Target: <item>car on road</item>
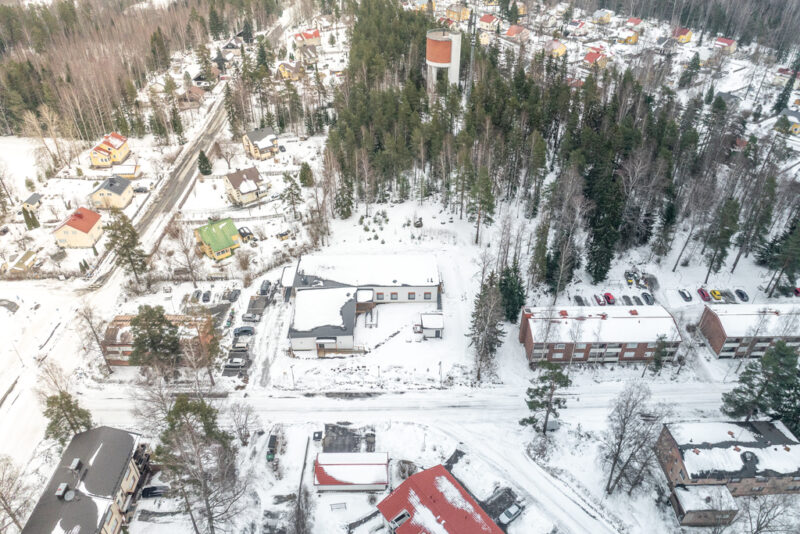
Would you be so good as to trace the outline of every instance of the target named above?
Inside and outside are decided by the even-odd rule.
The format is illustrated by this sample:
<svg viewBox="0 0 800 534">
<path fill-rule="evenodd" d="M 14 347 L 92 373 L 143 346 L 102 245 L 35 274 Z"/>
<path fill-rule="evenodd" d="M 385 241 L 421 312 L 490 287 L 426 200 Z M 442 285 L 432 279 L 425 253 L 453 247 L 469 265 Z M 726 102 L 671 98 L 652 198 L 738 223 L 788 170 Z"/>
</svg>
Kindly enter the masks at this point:
<svg viewBox="0 0 800 534">
<path fill-rule="evenodd" d="M 633 305 L 633 303 L 631 299 L 628 295 L 624 295 L 621 297 L 625 305 L 629 306 Z"/>
<path fill-rule="evenodd" d="M 499 516 L 498 521 L 502 526 L 508 525 L 512 521 L 519 516 L 522 510 L 517 504 L 513 504 L 508 508 Z"/>
<path fill-rule="evenodd" d="M 245 322 L 260 322 L 261 318 L 261 314 L 247 313 L 242 316 L 242 320 Z"/>
<path fill-rule="evenodd" d="M 202 301 L 203 303 L 207 303 L 210 302 L 211 296 L 211 290 L 204 292 L 202 296 Z"/>
<path fill-rule="evenodd" d="M 269 292 L 271 284 L 270 280 L 264 280 L 261 284 L 258 294 L 261 296 L 265 296 L 269 294 Z"/>
<path fill-rule="evenodd" d="M 593 294 L 594 299 L 598 305 L 603 306 L 607 305 L 606 304 L 606 301 L 599 295 L 595 294 L 594 296 Z"/>
<path fill-rule="evenodd" d="M 708 292 L 703 288 L 699 288 L 697 291 L 699 295 L 703 301 L 707 302 L 711 300 L 711 297 Z"/>
<path fill-rule="evenodd" d="M 225 364 L 225 369 L 242 369 L 247 367 L 249 362 L 248 358 L 240 357 L 229 357 Z"/>
<path fill-rule="evenodd" d="M 722 295 L 720 291 L 713 288 L 710 292 L 711 297 L 715 300 L 718 301 L 722 299 Z"/>
<path fill-rule="evenodd" d="M 586 305 L 583 298 L 581 296 L 577 295 L 574 298 L 576 302 L 579 306 L 584 306 Z"/>
<path fill-rule="evenodd" d="M 150 498 L 161 497 L 169 490 L 168 486 L 157 485 L 159 486 L 149 486 L 142 489 L 141 496 L 143 498 Z"/>
<path fill-rule="evenodd" d="M 743 302 L 749 302 L 749 297 L 745 291 L 740 289 L 736 289 L 735 292 L 736 296 Z"/>
<path fill-rule="evenodd" d="M 647 292 L 644 292 L 641 294 L 644 301 L 647 305 L 652 305 L 656 302 L 654 298 L 651 294 Z"/>
<path fill-rule="evenodd" d="M 641 299 L 637 296 L 632 296 L 633 300 L 635 303 L 635 304 L 640 306 L 644 304 L 643 303 Z"/>
<path fill-rule="evenodd" d="M 681 297 L 684 301 L 688 302 L 692 301 L 692 296 L 687 289 L 681 289 L 677 291 Z"/>
<path fill-rule="evenodd" d="M 607 292 L 603 294 L 603 296 L 607 304 L 612 305 L 614 305 L 616 301 L 615 300 L 614 295 L 609 292 Z"/>
<path fill-rule="evenodd" d="M 250 326 L 241 326 L 243 327 L 239 327 L 234 330 L 234 337 L 237 337 L 245 335 L 251 336 L 254 335 L 255 330 L 254 327 Z"/>
<path fill-rule="evenodd" d="M 233 302 L 237 301 L 241 294 L 241 291 L 238 289 L 233 289 L 229 294 L 228 298 L 229 302 L 233 303 Z"/>
<path fill-rule="evenodd" d="M 268 439 L 267 453 L 266 457 L 267 461 L 274 461 L 277 451 L 277 437 L 275 434 L 271 434 Z"/>
</svg>

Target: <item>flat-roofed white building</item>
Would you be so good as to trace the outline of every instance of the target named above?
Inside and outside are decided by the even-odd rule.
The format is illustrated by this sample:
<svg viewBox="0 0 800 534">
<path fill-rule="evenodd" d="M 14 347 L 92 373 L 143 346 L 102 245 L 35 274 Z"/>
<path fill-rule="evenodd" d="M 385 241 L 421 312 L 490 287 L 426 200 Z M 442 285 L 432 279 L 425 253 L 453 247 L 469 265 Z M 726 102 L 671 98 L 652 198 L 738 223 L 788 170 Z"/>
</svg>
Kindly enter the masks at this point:
<svg viewBox="0 0 800 534">
<path fill-rule="evenodd" d="M 722 358 L 761 357 L 776 341 L 783 340 L 788 345 L 797 349 L 800 345 L 800 306 L 789 303 L 771 303 L 769 304 L 746 304 L 706 306 L 701 317 L 699 327 L 715 354 Z"/>
</svg>

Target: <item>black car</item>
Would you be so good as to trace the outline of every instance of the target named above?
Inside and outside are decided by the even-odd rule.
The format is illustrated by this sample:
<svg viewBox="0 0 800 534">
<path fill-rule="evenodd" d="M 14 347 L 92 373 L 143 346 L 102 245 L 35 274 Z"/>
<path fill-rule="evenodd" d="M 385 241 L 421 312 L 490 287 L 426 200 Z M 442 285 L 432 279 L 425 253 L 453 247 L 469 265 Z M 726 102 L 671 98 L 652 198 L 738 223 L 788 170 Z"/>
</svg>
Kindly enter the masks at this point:
<svg viewBox="0 0 800 534">
<path fill-rule="evenodd" d="M 580 306 L 585 306 L 585 303 L 582 297 L 580 296 L 574 296 L 576 303 Z"/>
<path fill-rule="evenodd" d="M 641 299 L 637 296 L 633 296 L 632 298 L 636 305 L 643 305 L 643 303 Z"/>
<path fill-rule="evenodd" d="M 736 296 L 743 302 L 747 302 L 749 301 L 749 297 L 745 291 L 740 289 L 736 289 L 735 292 Z"/>
<path fill-rule="evenodd" d="M 285 152 L 286 150 L 285 146 L 282 145 L 280 146 L 279 147 L 280 152 Z"/>
<path fill-rule="evenodd" d="M 234 330 L 234 337 L 238 337 L 244 335 L 250 335 L 250 336 L 254 335 L 254 328 L 251 326 L 241 326 L 243 327 L 239 327 Z"/>
<path fill-rule="evenodd" d="M 142 489 L 141 496 L 143 498 L 148 498 L 161 497 L 169 490 L 169 486 L 149 486 Z"/>
<path fill-rule="evenodd" d="M 261 285 L 260 287 L 259 294 L 260 296 L 264 296 L 269 294 L 271 283 L 269 280 L 264 280 Z"/>
<path fill-rule="evenodd" d="M 239 297 L 241 293 L 242 292 L 238 289 L 233 289 L 229 294 L 228 298 L 231 303 L 235 302 Z"/>
<path fill-rule="evenodd" d="M 624 295 L 621 297 L 625 305 L 631 306 L 633 303 L 631 299 L 628 295 Z"/>
<path fill-rule="evenodd" d="M 647 292 L 642 292 L 642 297 L 647 305 L 652 305 L 656 302 L 654 298 L 651 294 Z"/>
<path fill-rule="evenodd" d="M 202 302 L 206 303 L 210 302 L 211 296 L 211 291 L 207 291 L 203 293 L 202 298 Z"/>
<path fill-rule="evenodd" d="M 192 302 L 196 302 L 200 300 L 202 296 L 202 291 L 200 290 L 195 290 L 193 293 L 191 298 Z"/>
<path fill-rule="evenodd" d="M 139 186 L 133 189 L 134 193 L 147 193 L 149 192 L 148 188 Z"/>
</svg>

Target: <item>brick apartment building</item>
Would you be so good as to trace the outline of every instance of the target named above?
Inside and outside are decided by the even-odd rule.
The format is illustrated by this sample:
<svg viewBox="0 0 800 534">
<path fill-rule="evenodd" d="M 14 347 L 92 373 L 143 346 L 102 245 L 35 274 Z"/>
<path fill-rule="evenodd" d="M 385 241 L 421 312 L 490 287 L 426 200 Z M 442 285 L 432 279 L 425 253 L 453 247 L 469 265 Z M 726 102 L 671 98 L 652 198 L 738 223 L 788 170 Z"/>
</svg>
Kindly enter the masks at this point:
<svg viewBox="0 0 800 534">
<path fill-rule="evenodd" d="M 733 497 L 771 494 L 800 493 L 800 442 L 781 422 L 752 421 L 747 423 L 739 422 L 697 422 L 665 424 L 656 444 L 656 455 L 672 491 L 671 499 L 682 524 L 707 525 L 726 524 L 733 520 L 726 493 L 719 487 L 724 486 Z M 694 493 L 715 491 L 714 500 L 702 514 L 695 514 L 695 523 L 686 523 L 686 501 L 696 500 Z"/>
<path fill-rule="evenodd" d="M 528 361 L 540 361 L 544 359 L 555 363 L 584 362 L 625 362 L 644 361 L 652 358 L 660 340 L 662 340 L 668 353 L 673 354 L 680 347 L 681 339 L 678 328 L 672 316 L 660 305 L 636 307 L 622 306 L 590 307 L 527 307 L 523 309 L 519 335 L 520 342 L 524 344 Z"/>
<path fill-rule="evenodd" d="M 131 320 L 135 317 L 132 315 L 118 315 L 108 325 L 101 343 L 101 348 L 110 365 L 119 366 L 126 366 L 131 365 L 129 358 L 133 350 L 133 336 L 131 328 Z M 198 317 L 183 315 L 165 315 L 166 319 L 178 327 L 178 332 L 182 346 L 184 350 L 188 343 L 198 344 L 200 333 L 209 337 L 211 319 L 207 317 Z"/>
<path fill-rule="evenodd" d="M 699 327 L 712 349 L 720 358 L 762 357 L 765 351 L 777 341 L 782 340 L 792 347 L 796 348 L 800 347 L 800 307 L 792 304 L 775 304 L 771 303 L 767 305 L 746 304 L 706 306 L 701 317 Z"/>
</svg>

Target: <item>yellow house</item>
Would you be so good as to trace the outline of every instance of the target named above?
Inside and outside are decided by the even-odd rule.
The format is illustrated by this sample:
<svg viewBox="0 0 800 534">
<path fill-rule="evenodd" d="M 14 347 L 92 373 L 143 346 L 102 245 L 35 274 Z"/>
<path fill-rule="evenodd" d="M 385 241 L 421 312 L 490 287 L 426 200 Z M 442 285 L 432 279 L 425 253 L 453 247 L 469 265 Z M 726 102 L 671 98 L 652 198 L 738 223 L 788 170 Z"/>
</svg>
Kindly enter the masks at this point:
<svg viewBox="0 0 800 534">
<path fill-rule="evenodd" d="M 243 134 L 243 144 L 245 152 L 255 159 L 260 160 L 269 159 L 279 152 L 278 139 L 272 127 L 267 126 L 263 128 L 259 128 Z"/>
<path fill-rule="evenodd" d="M 609 10 L 605 9 L 598 9 L 593 14 L 593 23 L 600 25 L 608 24 L 611 22 L 611 18 L 613 13 Z"/>
<path fill-rule="evenodd" d="M 545 44 L 544 49 L 546 53 L 552 57 L 557 58 L 564 56 L 566 54 L 567 50 L 566 46 L 558 40 L 551 40 Z"/>
<path fill-rule="evenodd" d="M 716 39 L 714 44 L 715 50 L 719 50 L 726 54 L 731 54 L 735 52 L 736 48 L 736 42 L 732 39 L 721 37 Z"/>
<path fill-rule="evenodd" d="M 470 18 L 471 11 L 469 7 L 463 4 L 455 4 L 448 6 L 446 12 L 446 16 L 447 18 L 456 22 L 466 21 Z"/>
<path fill-rule="evenodd" d="M 516 5 L 517 9 L 517 12 L 520 17 L 527 15 L 527 6 L 521 1 L 517 1 L 515 2 L 511 2 L 509 5 L 509 9 L 511 9 L 512 5 Z"/>
<path fill-rule="evenodd" d="M 428 0 L 412 0 L 412 8 L 416 11 L 426 12 L 428 9 Z M 436 9 L 436 4 L 435 0 L 431 0 L 431 6 L 433 11 L 437 10 Z"/>
<path fill-rule="evenodd" d="M 792 135 L 796 135 L 800 134 L 800 113 L 786 109 L 781 111 L 780 116 L 785 116 L 789 123 L 789 131 Z"/>
<path fill-rule="evenodd" d="M 53 232 L 57 245 L 62 248 L 89 248 L 95 245 L 103 233 L 103 229 L 100 223 L 100 214 L 85 208 L 80 207 L 65 221 L 58 226 Z"/>
<path fill-rule="evenodd" d="M 673 33 L 673 37 L 678 43 L 685 44 L 690 42 L 692 37 L 692 31 L 687 28 L 677 28 Z"/>
<path fill-rule="evenodd" d="M 130 181 L 124 178 L 117 176 L 112 176 L 99 185 L 90 195 L 90 200 L 93 207 L 103 209 L 123 209 L 129 205 L 133 198 L 133 188 Z"/>
<path fill-rule="evenodd" d="M 233 250 L 241 246 L 242 239 L 231 218 L 227 218 L 217 221 L 212 221 L 194 231 L 198 245 L 203 252 L 209 257 L 218 261 L 233 255 Z"/>
<path fill-rule="evenodd" d="M 618 37 L 617 42 L 620 44 L 624 44 L 633 45 L 637 44 L 639 35 L 636 31 L 627 29 L 621 31 Z"/>
<path fill-rule="evenodd" d="M 585 56 L 583 60 L 585 66 L 590 68 L 595 66 L 601 69 L 606 68 L 608 61 L 608 57 L 604 54 L 600 52 L 596 51 L 589 51 Z"/>
<path fill-rule="evenodd" d="M 106 168 L 124 161 L 128 156 L 130 152 L 126 138 L 116 132 L 113 132 L 104 136 L 103 140 L 92 149 L 90 153 L 91 166 L 94 167 Z"/>
<path fill-rule="evenodd" d="M 487 32 L 483 31 L 479 33 L 479 43 L 484 46 L 488 46 L 490 44 L 491 40 L 491 35 Z"/>
<path fill-rule="evenodd" d="M 262 179 L 259 172 L 254 166 L 250 168 L 241 170 L 226 174 L 224 182 L 227 194 L 230 200 L 236 205 L 246 205 L 257 201 L 265 196 L 269 190 L 268 186 Z"/>
<path fill-rule="evenodd" d="M 35 213 L 41 205 L 42 195 L 36 193 L 32 193 L 22 204 L 22 209 L 32 213 Z"/>
<path fill-rule="evenodd" d="M 285 80 L 298 81 L 303 75 L 303 69 L 298 65 L 292 65 L 286 62 L 279 64 L 278 69 L 279 74 L 281 78 Z"/>
</svg>

